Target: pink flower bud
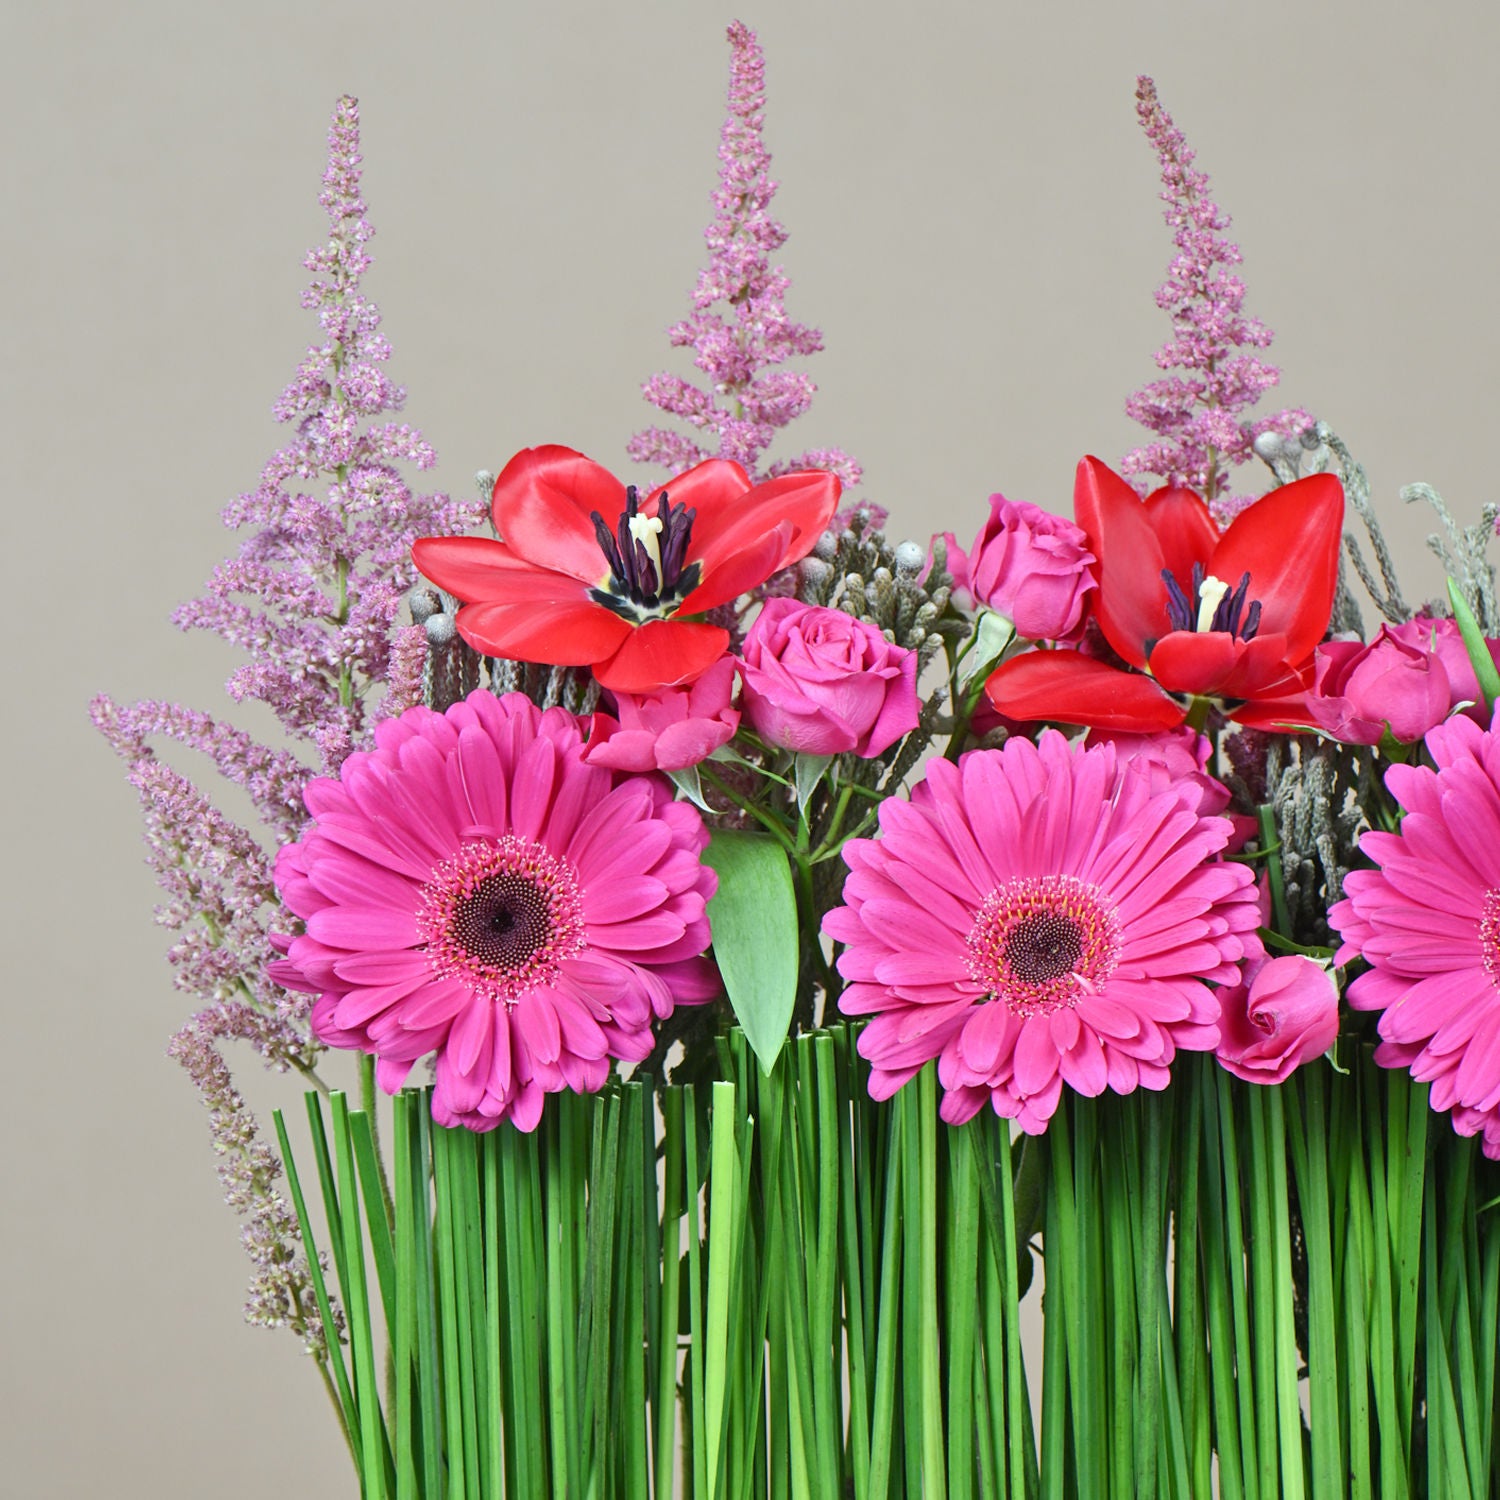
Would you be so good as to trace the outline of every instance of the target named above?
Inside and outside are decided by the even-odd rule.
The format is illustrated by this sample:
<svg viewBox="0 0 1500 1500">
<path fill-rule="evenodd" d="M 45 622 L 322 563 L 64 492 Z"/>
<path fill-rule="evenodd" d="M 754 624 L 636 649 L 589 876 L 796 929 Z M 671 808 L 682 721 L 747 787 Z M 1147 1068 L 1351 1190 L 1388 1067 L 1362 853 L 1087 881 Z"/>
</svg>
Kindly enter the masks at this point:
<svg viewBox="0 0 1500 1500">
<path fill-rule="evenodd" d="M 1467 705 L 1462 712 L 1487 729 L 1491 716 L 1484 706 L 1482 691 L 1456 621 L 1448 618 L 1416 618 L 1396 626 L 1386 627 L 1391 636 L 1435 656 L 1446 672 L 1451 696 L 1449 708 L 1450 713 L 1462 703 Z M 1500 641 L 1486 641 L 1491 656 L 1500 666 Z"/>
<path fill-rule="evenodd" d="M 1240 984 L 1220 991 L 1220 1041 L 1215 1053 L 1221 1065 L 1237 1077 L 1252 1083 L 1281 1084 L 1297 1068 L 1325 1053 L 1332 1045 L 1338 1030 L 1338 993 L 1332 977 L 1320 963 L 1301 955 L 1249 961 Z"/>
<path fill-rule="evenodd" d="M 1342 743 L 1377 745 L 1387 730 L 1400 743 L 1415 743 L 1447 717 L 1454 700 L 1448 674 L 1439 655 L 1383 626 L 1373 642 L 1335 640 L 1318 645 L 1314 655 L 1314 683 L 1306 702 L 1313 721 Z"/>
<path fill-rule="evenodd" d="M 790 598 L 767 600 L 745 639 L 741 665 L 744 711 L 758 734 L 769 744 L 816 756 L 852 752 L 866 758 L 878 755 L 917 725 L 916 653 L 888 642 L 877 628 L 837 610 L 804 605 Z"/>
<path fill-rule="evenodd" d="M 1091 730 L 1085 739 L 1088 744 L 1112 743 L 1121 765 L 1129 763 L 1145 774 L 1152 794 L 1176 788 L 1184 794 L 1184 801 L 1200 816 L 1222 815 L 1232 801 L 1229 790 L 1206 770 L 1213 747 L 1206 736 L 1186 726 L 1172 729 L 1149 734 L 1096 730 Z"/>
<path fill-rule="evenodd" d="M 1019 635 L 1031 640 L 1074 641 L 1081 635 L 1094 582 L 1090 569 L 1096 560 L 1083 530 L 1070 521 L 1025 502 L 1010 502 L 1000 495 L 990 496 L 991 514 L 967 557 L 949 535 L 949 569 L 958 588 L 967 589 L 977 604 L 984 604 L 1012 620 Z"/>
<path fill-rule="evenodd" d="M 647 695 L 615 693 L 618 721 L 606 714 L 595 714 L 584 759 L 589 763 L 620 771 L 639 772 L 680 770 L 700 763 L 731 738 L 739 726 L 740 711 L 732 706 L 736 662 L 727 655 L 689 686 L 672 687 Z"/>
</svg>

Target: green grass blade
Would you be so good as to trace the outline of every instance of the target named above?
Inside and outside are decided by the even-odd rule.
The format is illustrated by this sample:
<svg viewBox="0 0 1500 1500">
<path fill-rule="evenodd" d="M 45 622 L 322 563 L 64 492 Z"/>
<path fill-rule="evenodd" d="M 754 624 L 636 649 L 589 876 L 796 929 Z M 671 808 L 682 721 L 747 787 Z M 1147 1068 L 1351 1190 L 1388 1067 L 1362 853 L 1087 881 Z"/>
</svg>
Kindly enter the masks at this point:
<svg viewBox="0 0 1500 1500">
<path fill-rule="evenodd" d="M 382 1179 L 372 1120 L 363 1110 L 351 1110 L 349 1119 L 361 1194 L 365 1209 L 364 1220 L 376 1272 L 386 1329 L 394 1329 L 396 1320 L 394 1244 L 391 1225 L 385 1206 Z"/>
<path fill-rule="evenodd" d="M 360 1418 L 362 1478 L 368 1500 L 384 1500 L 394 1486 L 393 1463 L 388 1481 L 387 1467 L 391 1460 L 380 1403 L 380 1393 L 371 1323 L 361 1227 L 360 1202 L 347 1097 L 335 1090 L 330 1101 L 338 1177 L 338 1190 L 348 1278 L 345 1305 L 354 1374 L 354 1390 Z"/>
<path fill-rule="evenodd" d="M 1319 1500 L 1343 1500 L 1349 1479 L 1341 1446 L 1341 1382 L 1338 1356 L 1328 1172 L 1329 1139 L 1326 1093 L 1327 1069 L 1319 1061 L 1299 1071 L 1297 1079 L 1279 1089 L 1293 1141 L 1299 1206 L 1307 1259 L 1309 1403 L 1313 1495 Z"/>
<path fill-rule="evenodd" d="M 739 1190 L 735 1124 L 735 1085 L 727 1080 L 713 1083 L 710 1146 L 710 1203 L 704 1345 L 705 1367 L 703 1440 L 709 1468 L 706 1495 L 713 1500 L 722 1488 L 719 1459 L 723 1447 L 728 1379 L 727 1360 L 731 1283 Z"/>
<path fill-rule="evenodd" d="M 886 1166 L 881 1253 L 878 1277 L 879 1307 L 874 1344 L 874 1401 L 871 1418 L 872 1442 L 868 1492 L 872 1500 L 885 1500 L 890 1493 L 895 1425 L 895 1387 L 900 1346 L 900 1280 L 902 1273 L 902 1213 L 905 1118 L 898 1095 L 887 1106 L 889 1133 Z"/>
<path fill-rule="evenodd" d="M 341 1425 L 358 1473 L 360 1467 L 362 1447 L 360 1440 L 358 1408 L 353 1395 L 324 1274 L 282 1112 L 273 1110 L 273 1118 L 316 1302 L 325 1335 L 327 1361 L 333 1376 Z M 307 1097 L 310 1105 L 316 1109 L 317 1094 L 309 1090 Z"/>
<path fill-rule="evenodd" d="M 975 1386 L 975 1307 L 978 1289 L 979 1253 L 979 1208 L 973 1144 L 975 1132 L 972 1122 L 952 1129 L 948 1137 L 949 1200 L 952 1230 L 948 1238 L 946 1325 L 948 1332 L 948 1357 L 946 1387 L 948 1392 L 948 1435 L 947 1466 L 949 1500 L 971 1500 L 975 1467 L 975 1416 L 972 1404 Z M 979 1429 L 988 1431 L 988 1423 L 979 1422 Z"/>
</svg>

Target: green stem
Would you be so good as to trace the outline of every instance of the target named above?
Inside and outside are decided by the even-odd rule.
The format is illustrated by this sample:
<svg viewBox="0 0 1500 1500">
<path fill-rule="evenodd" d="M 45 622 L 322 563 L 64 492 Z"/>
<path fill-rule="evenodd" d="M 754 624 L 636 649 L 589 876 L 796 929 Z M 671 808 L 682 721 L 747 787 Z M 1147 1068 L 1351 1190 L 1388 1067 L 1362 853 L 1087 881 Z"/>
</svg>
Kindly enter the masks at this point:
<svg viewBox="0 0 1500 1500">
<path fill-rule="evenodd" d="M 1256 808 L 1262 852 L 1266 855 L 1272 903 L 1274 924 L 1279 931 L 1285 933 L 1293 930 L 1285 896 L 1284 872 L 1280 855 L 1280 844 L 1275 825 L 1273 808 L 1267 803 Z"/>
<path fill-rule="evenodd" d="M 367 1115 L 378 1173 L 382 1202 L 387 1222 L 394 1230 L 395 1220 L 394 1204 L 381 1148 L 378 1119 L 378 1094 L 375 1075 L 376 1065 L 373 1055 L 361 1053 L 359 1059 L 360 1108 Z"/>
<path fill-rule="evenodd" d="M 745 800 L 717 775 L 705 760 L 699 767 L 700 776 L 709 782 L 711 786 L 742 811 L 753 817 L 767 829 L 795 860 L 799 856 L 796 840 L 790 835 L 780 821 L 755 803 Z"/>
</svg>

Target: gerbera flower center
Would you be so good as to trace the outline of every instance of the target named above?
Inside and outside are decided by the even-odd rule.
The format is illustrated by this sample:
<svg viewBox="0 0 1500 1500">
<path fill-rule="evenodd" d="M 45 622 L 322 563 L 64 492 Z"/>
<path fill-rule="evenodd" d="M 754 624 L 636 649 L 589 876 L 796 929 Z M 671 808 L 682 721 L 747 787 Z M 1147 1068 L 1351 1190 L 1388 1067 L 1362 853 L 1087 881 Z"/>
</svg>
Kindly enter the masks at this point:
<svg viewBox="0 0 1500 1500">
<path fill-rule="evenodd" d="M 1496 987 L 1500 989 L 1500 889 L 1491 888 L 1486 891 L 1482 903 L 1479 936 L 1483 967 Z"/>
<path fill-rule="evenodd" d="M 1259 600 L 1247 600 L 1250 576 L 1247 570 L 1233 588 L 1226 582 L 1206 573 L 1204 563 L 1194 563 L 1191 577 L 1192 593 L 1190 598 L 1167 568 L 1161 574 L 1167 590 L 1167 611 L 1172 630 L 1200 633 L 1224 631 L 1242 641 L 1252 640 L 1258 632 L 1262 606 Z"/>
<path fill-rule="evenodd" d="M 510 1004 L 529 990 L 555 982 L 561 962 L 585 947 L 582 900 L 578 880 L 570 864 L 539 844 L 509 834 L 496 840 L 470 843 L 435 868 L 423 888 L 416 920 L 436 972 Z"/>
<path fill-rule="evenodd" d="M 601 549 L 610 571 L 605 581 L 589 591 L 593 599 L 634 624 L 668 617 L 700 581 L 701 564 L 686 561 L 696 510 L 683 505 L 673 506 L 666 491 L 659 495 L 654 516 L 640 514 L 638 489 L 632 485 L 627 488 L 625 506 L 612 533 L 599 511 L 590 513 Z"/>
<path fill-rule="evenodd" d="M 987 997 L 1002 1002 L 1019 1018 L 1051 1014 L 1099 990 L 1119 959 L 1120 929 L 1117 915 L 1098 887 L 1067 874 L 1012 879 L 991 891 L 980 906 L 966 940 L 970 975 L 985 989 Z"/>
</svg>

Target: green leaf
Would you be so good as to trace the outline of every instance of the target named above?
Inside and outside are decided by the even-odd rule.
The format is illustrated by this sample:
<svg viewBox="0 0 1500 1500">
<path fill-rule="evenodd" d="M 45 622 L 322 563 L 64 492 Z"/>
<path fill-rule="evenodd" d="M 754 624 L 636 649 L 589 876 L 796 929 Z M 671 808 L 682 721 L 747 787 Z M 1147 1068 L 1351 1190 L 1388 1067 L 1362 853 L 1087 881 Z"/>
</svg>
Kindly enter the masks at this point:
<svg viewBox="0 0 1500 1500">
<path fill-rule="evenodd" d="M 1006 616 L 988 609 L 982 609 L 976 622 L 974 632 L 967 646 L 960 674 L 960 685 L 971 686 L 978 679 L 986 678 L 1003 657 L 1016 636 L 1015 626 Z"/>
<path fill-rule="evenodd" d="M 764 1072 L 769 1075 L 788 1032 L 795 1000 L 799 959 L 798 918 L 790 868 L 783 848 L 766 835 L 734 830 L 715 830 L 703 860 L 718 873 L 718 889 L 708 906 L 714 950 L 733 1010 Z"/>
<path fill-rule="evenodd" d="M 1483 634 L 1471 609 L 1459 590 L 1454 580 L 1450 578 L 1447 583 L 1448 594 L 1459 629 L 1484 698 L 1486 711 L 1492 710 L 1500 693 L 1500 675 Z"/>
<path fill-rule="evenodd" d="M 691 802 L 703 812 L 710 813 L 714 811 L 704 798 L 698 765 L 671 771 L 666 773 L 681 793 Z"/>
<path fill-rule="evenodd" d="M 798 753 L 795 758 L 795 784 L 799 815 L 805 814 L 806 807 L 817 787 L 823 779 L 835 757 Z"/>
</svg>

